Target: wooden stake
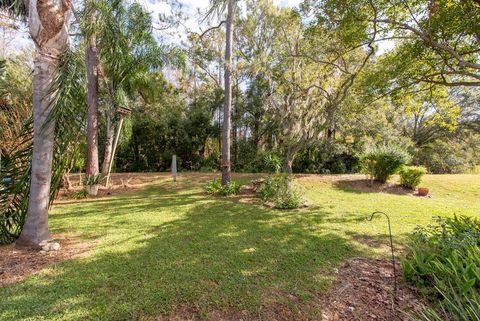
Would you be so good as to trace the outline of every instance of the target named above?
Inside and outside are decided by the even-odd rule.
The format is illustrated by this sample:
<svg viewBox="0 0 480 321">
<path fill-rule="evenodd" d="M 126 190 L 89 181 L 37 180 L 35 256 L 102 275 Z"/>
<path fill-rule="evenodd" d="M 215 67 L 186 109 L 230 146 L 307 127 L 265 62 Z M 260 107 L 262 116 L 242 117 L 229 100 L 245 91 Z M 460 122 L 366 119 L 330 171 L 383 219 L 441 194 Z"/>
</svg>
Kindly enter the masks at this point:
<svg viewBox="0 0 480 321">
<path fill-rule="evenodd" d="M 123 123 L 123 117 L 121 117 L 120 120 L 116 135 L 113 148 L 112 154 L 108 170 L 106 180 L 105 186 L 108 187 L 109 183 L 110 176 L 111 170 L 115 156 L 116 148 L 118 144 L 119 139 Z"/>
</svg>

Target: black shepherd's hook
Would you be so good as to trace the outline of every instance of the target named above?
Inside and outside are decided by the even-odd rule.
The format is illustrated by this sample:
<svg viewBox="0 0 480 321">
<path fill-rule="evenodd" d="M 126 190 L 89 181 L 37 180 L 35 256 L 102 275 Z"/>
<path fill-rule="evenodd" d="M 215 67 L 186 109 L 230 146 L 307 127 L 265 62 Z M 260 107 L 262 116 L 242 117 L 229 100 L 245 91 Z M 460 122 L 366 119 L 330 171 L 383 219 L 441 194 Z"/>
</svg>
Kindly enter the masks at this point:
<svg viewBox="0 0 480 321">
<path fill-rule="evenodd" d="M 390 243 L 391 249 L 392 261 L 394 280 L 394 290 L 393 294 L 394 298 L 393 303 L 393 305 L 396 299 L 397 285 L 397 276 L 395 263 L 395 259 L 393 243 L 393 239 L 392 235 L 390 219 L 388 215 L 384 212 L 376 211 L 371 214 L 370 217 L 366 217 L 368 221 L 372 221 L 373 217 L 378 214 L 382 214 L 383 215 L 387 218 L 389 231 Z"/>
</svg>

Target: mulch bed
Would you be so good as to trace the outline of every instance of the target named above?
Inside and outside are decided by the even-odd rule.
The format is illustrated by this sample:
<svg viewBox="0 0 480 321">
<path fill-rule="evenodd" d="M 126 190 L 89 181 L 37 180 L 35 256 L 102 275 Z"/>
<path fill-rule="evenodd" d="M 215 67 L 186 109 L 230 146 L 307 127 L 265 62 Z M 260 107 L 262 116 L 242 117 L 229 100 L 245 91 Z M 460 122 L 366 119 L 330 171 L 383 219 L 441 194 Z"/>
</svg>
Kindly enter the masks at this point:
<svg viewBox="0 0 480 321">
<path fill-rule="evenodd" d="M 393 274 L 391 261 L 382 259 L 355 258 L 348 261 L 337 271 L 337 281 L 325 298 L 322 313 L 322 320 L 326 321 L 349 320 L 383 320 L 387 321 L 402 320 L 411 320 L 406 313 L 415 314 L 423 309 L 424 304 L 416 291 L 405 283 L 399 264 L 397 262 L 397 288 L 395 304 L 393 304 Z"/>
<path fill-rule="evenodd" d="M 92 242 L 88 243 L 82 242 L 77 238 L 64 235 L 55 235 L 54 239 L 61 244 L 61 249 L 57 251 L 44 252 L 37 249 L 17 248 L 14 244 L 2 246 L 0 246 L 0 287 L 4 287 L 10 284 L 18 282 L 33 274 L 37 273 L 43 269 L 62 261 L 86 255 L 96 244 Z"/>
</svg>

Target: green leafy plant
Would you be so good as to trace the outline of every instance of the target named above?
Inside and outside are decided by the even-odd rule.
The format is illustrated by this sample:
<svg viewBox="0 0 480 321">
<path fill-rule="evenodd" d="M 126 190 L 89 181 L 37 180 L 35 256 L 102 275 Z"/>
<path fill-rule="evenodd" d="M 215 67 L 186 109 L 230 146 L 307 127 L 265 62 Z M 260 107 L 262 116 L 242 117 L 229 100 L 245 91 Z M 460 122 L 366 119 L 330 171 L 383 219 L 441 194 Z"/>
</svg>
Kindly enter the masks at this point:
<svg viewBox="0 0 480 321">
<path fill-rule="evenodd" d="M 98 173 L 100 174 L 85 176 L 83 183 L 85 186 L 89 186 L 98 185 L 102 183 L 102 180 L 103 182 L 105 178 L 102 174 Z"/>
<path fill-rule="evenodd" d="M 212 195 L 218 193 L 221 189 L 222 188 L 221 181 L 218 179 L 214 179 L 214 180 L 207 182 L 204 186 L 205 193 L 212 194 Z"/>
<path fill-rule="evenodd" d="M 269 170 L 274 173 L 279 174 L 281 171 L 283 161 L 282 160 L 278 155 L 272 153 L 268 154 L 264 157 L 265 168 Z"/>
<path fill-rule="evenodd" d="M 83 189 L 73 194 L 73 198 L 76 199 L 83 199 L 87 198 L 89 194 L 88 193 L 85 189 Z"/>
<path fill-rule="evenodd" d="M 384 183 L 406 163 L 410 160 L 410 155 L 404 150 L 397 146 L 391 145 L 380 145 L 369 150 L 361 156 L 361 160 L 363 171 L 376 181 Z"/>
<path fill-rule="evenodd" d="M 240 190 L 241 186 L 238 182 L 232 181 L 230 183 L 224 186 L 222 186 L 219 192 L 220 195 L 225 196 L 229 196 L 238 194 Z"/>
<path fill-rule="evenodd" d="M 257 191 L 257 196 L 264 202 L 272 202 L 276 208 L 283 209 L 292 209 L 300 207 L 304 204 L 304 200 L 298 187 L 292 184 L 290 176 L 286 174 L 275 174 L 266 179 Z"/>
<path fill-rule="evenodd" d="M 241 186 L 238 182 L 232 181 L 228 184 L 224 186 L 222 186 L 221 182 L 218 178 L 208 182 L 207 183 L 204 187 L 204 189 L 208 194 L 215 195 L 229 196 L 238 194 L 240 190 Z"/>
<path fill-rule="evenodd" d="M 407 166 L 403 166 L 399 173 L 400 177 L 400 184 L 405 187 L 407 188 L 414 189 L 420 184 L 422 178 L 426 173 L 426 169 L 423 167 Z"/>
<path fill-rule="evenodd" d="M 408 253 L 402 264 L 407 281 L 415 285 L 433 302 L 439 302 L 435 308 L 429 308 L 424 311 L 422 317 L 426 320 L 457 320 L 461 321 L 478 320 L 480 315 L 480 252 L 479 248 L 480 242 L 480 222 L 467 217 L 456 217 L 452 218 L 437 218 L 437 224 L 421 228 L 417 228 L 411 237 L 408 246 Z"/>
</svg>

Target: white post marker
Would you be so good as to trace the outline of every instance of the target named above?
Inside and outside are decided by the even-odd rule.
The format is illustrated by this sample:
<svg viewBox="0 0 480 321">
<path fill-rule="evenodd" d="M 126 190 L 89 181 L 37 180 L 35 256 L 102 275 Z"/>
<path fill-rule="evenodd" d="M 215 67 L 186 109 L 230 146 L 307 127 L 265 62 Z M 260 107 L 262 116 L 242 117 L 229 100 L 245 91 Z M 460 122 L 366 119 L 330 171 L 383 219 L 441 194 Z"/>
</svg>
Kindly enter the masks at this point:
<svg viewBox="0 0 480 321">
<path fill-rule="evenodd" d="M 174 155 L 172 156 L 171 171 L 172 175 L 174 184 L 175 186 L 177 175 L 177 162 L 176 155 Z"/>
</svg>

